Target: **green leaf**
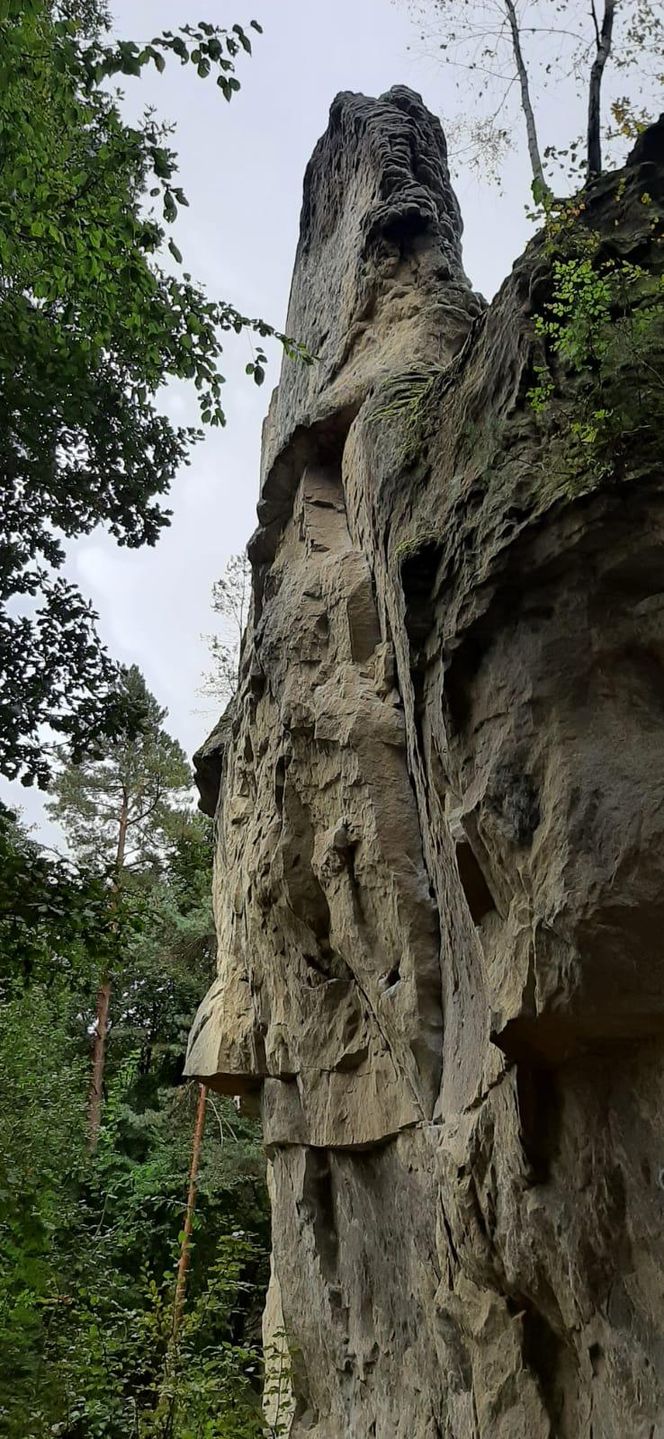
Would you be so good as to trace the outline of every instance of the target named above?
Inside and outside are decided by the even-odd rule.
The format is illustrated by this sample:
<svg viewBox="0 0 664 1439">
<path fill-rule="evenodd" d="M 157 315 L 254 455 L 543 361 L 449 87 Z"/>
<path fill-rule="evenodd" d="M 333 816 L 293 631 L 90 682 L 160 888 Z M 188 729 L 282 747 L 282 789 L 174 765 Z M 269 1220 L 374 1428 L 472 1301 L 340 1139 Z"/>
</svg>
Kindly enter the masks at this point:
<svg viewBox="0 0 664 1439">
<path fill-rule="evenodd" d="M 234 24 L 232 28 L 234 32 L 238 37 L 240 43 L 247 53 L 251 54 L 252 53 L 250 40 L 243 28 L 238 24 Z"/>
<path fill-rule="evenodd" d="M 126 718 L 117 700 L 119 671 L 101 644 L 86 598 L 61 575 L 67 541 L 105 525 L 118 543 L 132 548 L 155 544 L 170 518 L 164 499 L 200 431 L 172 424 L 159 398 L 163 386 L 174 377 L 193 380 L 207 423 L 222 425 L 220 357 L 222 331 L 240 332 L 251 322 L 223 301 L 207 300 L 189 272 L 173 271 L 183 256 L 166 231 L 187 199 L 178 179 L 168 129 L 151 111 L 129 125 L 107 77 L 142 73 L 150 61 L 163 74 L 169 53 L 188 63 L 191 51 L 202 74 L 217 65 L 215 77 L 227 101 L 239 90 L 232 59 L 250 43 L 241 25 L 230 33 L 207 22 L 165 32 L 143 45 L 107 37 L 100 0 L 54 6 L 44 0 L 4 0 L 11 7 L 2 26 L 0 217 L 0 356 L 3 409 L 13 420 L 3 431 L 3 469 L 11 476 L 8 513 L 19 516 L 6 540 L 0 603 L 7 693 L 0 717 L 0 768 L 28 783 L 47 784 L 50 763 L 38 738 L 45 726 L 82 758 L 116 737 Z M 163 213 L 146 215 L 146 209 L 162 195 Z"/>
<path fill-rule="evenodd" d="M 168 154 L 163 148 L 156 147 L 150 151 L 154 173 L 160 178 L 168 179 L 172 174 L 173 170 L 172 163 Z"/>
</svg>

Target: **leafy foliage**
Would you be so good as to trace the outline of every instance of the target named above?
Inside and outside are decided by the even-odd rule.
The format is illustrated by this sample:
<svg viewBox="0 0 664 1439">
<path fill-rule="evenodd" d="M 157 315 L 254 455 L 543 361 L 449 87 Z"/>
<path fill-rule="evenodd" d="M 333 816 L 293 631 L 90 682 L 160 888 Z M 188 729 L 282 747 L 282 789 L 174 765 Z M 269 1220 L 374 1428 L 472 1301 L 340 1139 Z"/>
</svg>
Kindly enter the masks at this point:
<svg viewBox="0 0 664 1439">
<path fill-rule="evenodd" d="M 611 0 L 580 6 L 576 0 L 396 0 L 410 11 L 426 51 L 442 63 L 462 102 L 461 112 L 444 120 L 457 160 L 499 181 L 506 157 L 516 145 L 524 123 L 532 174 L 540 193 L 563 180 L 577 190 L 587 174 L 591 152 L 602 146 L 613 160 L 625 139 L 632 141 L 653 115 L 663 79 L 664 19 L 660 0 L 635 0 L 627 5 Z M 587 111 L 586 134 L 570 132 L 539 149 L 538 114 L 545 92 L 554 87 L 572 117 L 578 101 Z M 599 112 L 599 94 L 603 71 L 608 59 L 625 93 L 613 97 L 603 118 Z M 601 167 L 592 162 L 590 174 Z"/>
<path fill-rule="evenodd" d="M 602 252 L 599 236 L 584 224 L 584 206 L 576 202 L 571 205 L 558 204 L 548 208 L 545 244 L 551 258 L 552 293 L 535 319 L 535 328 L 543 342 L 544 356 L 528 398 L 536 414 L 545 415 L 554 394 L 557 398 L 558 434 L 555 438 L 556 465 L 565 468 L 571 481 L 581 483 L 615 473 L 658 448 L 664 416 L 664 276 L 626 258 Z M 641 202 L 647 207 L 651 201 L 646 194 Z"/>
<path fill-rule="evenodd" d="M 125 713 L 117 692 L 117 672 L 100 645 L 93 612 L 76 589 L 59 575 L 66 541 L 103 523 L 122 546 L 154 545 L 171 515 L 162 500 L 201 432 L 199 428 L 175 426 L 159 408 L 157 394 L 169 378 L 193 382 L 203 424 L 224 424 L 220 360 L 225 334 L 249 327 L 262 337 L 274 333 L 270 325 L 243 315 L 228 302 L 210 299 L 186 272 L 176 273 L 182 255 L 166 230 L 188 199 L 177 181 L 177 163 L 165 127 L 149 112 L 139 128 L 124 123 L 118 95 L 107 84 L 117 74 L 138 75 L 148 63 L 162 71 L 167 57 L 191 65 L 200 77 L 213 76 L 228 101 L 239 88 L 235 61 L 252 47 L 249 35 L 239 24 L 227 30 L 205 22 L 160 35 L 146 45 L 108 42 L 104 6 L 91 0 L 34 0 L 31 4 L 5 3 L 0 16 L 0 451 L 0 497 L 4 523 L 0 543 L 0 766 L 5 774 L 46 785 L 49 771 L 37 730 L 46 723 L 82 754 L 97 737 L 119 733 Z M 264 380 L 264 351 L 260 349 L 251 371 L 257 384 Z M 279 335 L 290 355 L 300 349 Z"/>
<path fill-rule="evenodd" d="M 164 714 L 135 668 L 123 677 L 142 725 L 132 740 L 113 741 L 102 759 L 64 766 L 54 782 L 54 811 L 66 829 L 76 860 L 66 861 L 41 850 L 7 810 L 0 811 L 0 928 L 4 965 L 0 986 L 0 1303 L 0 1431 L 10 1439 L 126 1439 L 257 1439 L 285 1432 L 278 1408 L 266 1427 L 260 1397 L 259 1315 L 267 1278 L 268 1209 L 262 1156 L 256 1126 L 225 1099 L 208 1096 L 182 1324 L 175 1328 L 176 1276 L 192 1143 L 196 1086 L 183 1083 L 183 1056 L 195 1009 L 212 976 L 216 948 L 210 898 L 212 839 L 210 823 L 184 803 L 190 776 L 183 752 L 164 729 Z M 90 1042 L 96 1048 L 99 985 L 113 982 L 95 1153 L 83 1144 L 89 1129 Z M 126 851 L 117 844 L 126 829 Z"/>
<path fill-rule="evenodd" d="M 2 958 L 0 993 L 7 997 L 16 982 L 45 982 L 52 976 L 53 956 L 57 954 L 59 966 L 67 970 L 74 964 L 80 969 L 85 963 L 85 955 L 94 954 L 100 961 L 106 952 L 116 949 L 119 941 L 125 942 L 133 932 L 133 920 L 130 906 L 120 905 L 113 917 L 115 929 L 113 934 L 108 880 L 103 871 L 83 875 L 71 862 L 48 855 L 26 834 L 11 811 L 0 804 L 0 951 Z"/>
<path fill-rule="evenodd" d="M 202 692 L 227 704 L 237 689 L 241 641 L 247 621 L 251 591 L 251 566 L 245 552 L 230 557 L 223 575 L 213 586 L 212 597 L 212 608 L 221 618 L 220 633 L 207 636 L 213 663 L 213 670 L 205 677 Z"/>
<path fill-rule="evenodd" d="M 181 1080 L 184 1046 L 196 1003 L 211 977 L 213 951 L 209 891 L 211 843 L 206 821 L 193 815 L 162 857 L 161 869 L 135 875 L 130 925 L 106 932 L 117 977 L 107 1064 L 107 1096 L 98 1151 L 93 1161 L 84 1151 L 89 1028 L 94 1011 L 98 963 L 93 947 L 105 880 L 39 851 L 6 811 L 0 832 L 11 885 L 25 916 L 44 908 L 36 957 L 20 952 L 25 930 L 17 925 L 0 987 L 0 1424 L 8 1439 L 66 1439 L 157 1439 L 256 1439 L 265 1432 L 259 1402 L 258 1314 L 266 1280 L 267 1206 L 261 1153 L 254 1126 L 227 1101 L 212 1097 L 202 1156 L 187 1309 L 176 1365 L 166 1374 L 171 1309 L 191 1141 L 194 1094 Z"/>
</svg>

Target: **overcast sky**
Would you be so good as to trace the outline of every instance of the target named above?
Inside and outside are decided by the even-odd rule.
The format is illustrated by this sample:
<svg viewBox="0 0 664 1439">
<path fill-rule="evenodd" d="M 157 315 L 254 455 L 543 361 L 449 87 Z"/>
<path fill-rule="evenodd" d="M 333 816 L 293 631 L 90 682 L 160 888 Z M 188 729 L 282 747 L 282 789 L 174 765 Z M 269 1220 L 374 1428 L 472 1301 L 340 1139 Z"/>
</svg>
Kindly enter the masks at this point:
<svg viewBox="0 0 664 1439">
<path fill-rule="evenodd" d="M 431 109 L 448 120 L 460 104 L 452 74 L 426 54 L 405 7 L 390 0 L 256 0 L 250 8 L 241 0 L 111 0 L 119 35 L 143 41 L 162 30 L 205 17 L 226 24 L 258 18 L 265 34 L 255 37 L 253 58 L 240 58 L 241 91 L 228 106 L 216 85 L 172 61 L 161 78 L 155 71 L 125 83 L 127 111 L 134 116 L 148 103 L 178 127 L 173 143 L 179 154 L 181 182 L 190 202 L 173 231 L 188 268 L 211 292 L 280 327 L 284 324 L 299 217 L 303 171 L 317 138 L 325 129 L 330 102 L 340 89 L 376 95 L 398 82 L 418 89 Z M 154 550 L 122 551 L 101 530 L 72 547 L 68 570 L 98 611 L 102 636 L 114 657 L 141 666 L 150 688 L 169 712 L 168 726 L 190 755 L 216 720 L 212 703 L 196 694 L 207 659 L 203 633 L 213 627 L 209 590 L 230 555 L 242 549 L 255 525 L 261 421 L 279 368 L 276 354 L 260 391 L 243 373 L 251 354 L 249 339 L 229 339 L 225 362 L 227 429 L 211 431 L 173 487 L 173 523 Z M 459 163 L 452 168 L 465 222 L 464 264 L 474 286 L 491 297 L 527 238 L 528 175 L 521 146 L 509 163 L 501 192 Z M 166 407 L 175 419 L 193 422 L 196 411 L 186 386 L 177 386 L 166 394 Z M 39 822 L 43 806 L 34 792 L 4 786 L 29 819 Z M 545 127 L 555 122 L 556 100 L 551 98 L 544 113 Z"/>
</svg>

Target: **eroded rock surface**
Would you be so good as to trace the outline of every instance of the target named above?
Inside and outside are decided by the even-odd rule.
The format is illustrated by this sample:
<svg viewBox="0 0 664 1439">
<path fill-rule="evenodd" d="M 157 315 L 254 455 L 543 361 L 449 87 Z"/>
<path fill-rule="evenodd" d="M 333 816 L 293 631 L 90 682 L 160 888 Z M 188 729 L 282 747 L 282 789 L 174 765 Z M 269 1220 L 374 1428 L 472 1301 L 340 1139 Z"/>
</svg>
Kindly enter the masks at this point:
<svg viewBox="0 0 664 1439">
<path fill-rule="evenodd" d="M 550 273 L 542 241 L 534 241 L 488 310 L 462 272 L 459 217 L 440 127 L 413 93 L 398 88 L 377 100 L 340 95 L 308 170 L 288 326 L 319 358 L 309 370 L 286 361 L 266 424 L 259 528 L 252 541 L 254 597 L 237 698 L 199 758 L 204 804 L 217 811 L 216 906 L 220 971 L 192 1030 L 187 1070 L 223 1092 L 261 1097 L 273 1206 L 273 1271 L 266 1333 L 285 1330 L 293 1351 L 292 1439 L 658 1439 L 664 1432 L 664 489 L 661 458 L 572 485 L 552 460 L 552 430 L 527 403 L 539 349 L 531 317 Z M 583 222 L 597 228 L 610 251 L 661 268 L 664 144 L 655 127 L 622 175 L 599 182 Z"/>
</svg>

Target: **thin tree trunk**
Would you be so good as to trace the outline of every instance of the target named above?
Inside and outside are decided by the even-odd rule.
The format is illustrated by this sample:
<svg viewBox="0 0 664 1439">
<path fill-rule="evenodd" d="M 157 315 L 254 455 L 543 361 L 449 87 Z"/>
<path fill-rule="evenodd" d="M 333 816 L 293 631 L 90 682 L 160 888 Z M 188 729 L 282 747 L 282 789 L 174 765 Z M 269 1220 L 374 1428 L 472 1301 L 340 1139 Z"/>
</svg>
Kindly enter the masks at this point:
<svg viewBox="0 0 664 1439">
<path fill-rule="evenodd" d="M 528 74 L 521 46 L 519 26 L 514 0 L 504 0 L 511 30 L 513 50 L 521 93 L 521 102 L 526 124 L 528 149 L 534 180 L 540 184 L 543 189 L 548 192 L 550 188 L 545 178 L 542 160 L 540 155 L 535 118 L 530 95 Z"/>
<path fill-rule="evenodd" d="M 97 996 L 95 1028 L 92 1050 L 92 1069 L 88 1103 L 88 1150 L 92 1155 L 96 1150 L 100 1131 L 108 1022 L 111 993 L 111 983 L 108 977 L 104 976 L 100 984 Z"/>
<path fill-rule="evenodd" d="M 206 1113 L 207 1087 L 201 1084 L 199 1090 L 190 1162 L 188 1191 L 173 1306 L 171 1332 L 165 1359 L 162 1385 L 155 1416 L 156 1423 L 155 1432 L 162 1439 L 172 1439 L 176 1412 L 177 1387 L 176 1379 L 179 1341 L 185 1305 L 187 1277 L 191 1258 L 191 1239 L 196 1202 L 199 1166 Z"/>
<path fill-rule="evenodd" d="M 595 0 L 591 0 L 591 13 L 595 29 L 596 43 L 596 55 L 590 73 L 587 133 L 587 176 L 588 180 L 601 173 L 602 168 L 601 145 L 601 88 L 604 69 L 611 50 L 613 25 L 617 0 L 605 0 L 601 31 L 598 25 Z"/>
<path fill-rule="evenodd" d="M 93 1155 L 97 1148 L 101 1124 L 108 1024 L 112 986 L 109 974 L 103 974 L 101 980 L 97 997 L 95 1031 L 92 1049 L 92 1067 L 88 1103 L 88 1152 Z M 118 837 L 114 867 L 115 871 L 114 894 L 117 895 L 121 873 L 124 863 L 129 815 L 128 797 L 124 791 L 118 821 Z"/>
<path fill-rule="evenodd" d="M 186 1284 L 191 1255 L 191 1238 L 196 1201 L 199 1165 L 206 1113 L 207 1087 L 201 1083 L 199 1093 L 192 1145 L 188 1191 L 173 1307 L 172 1340 L 173 1347 L 177 1345 L 182 1322 L 186 1290 Z"/>
</svg>

